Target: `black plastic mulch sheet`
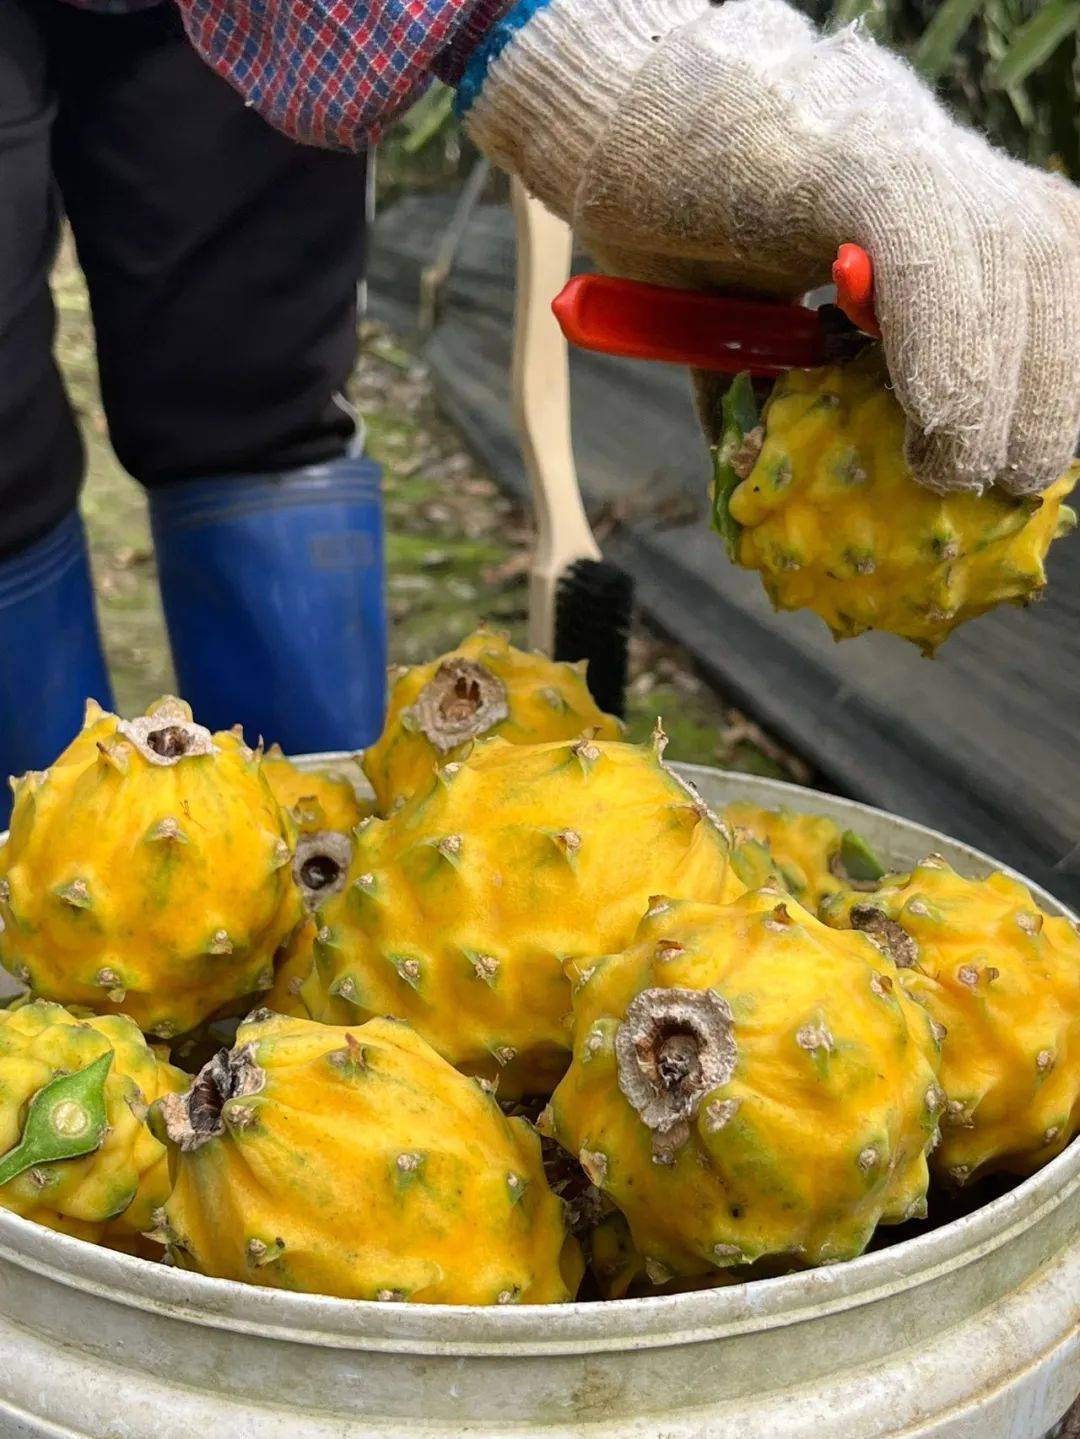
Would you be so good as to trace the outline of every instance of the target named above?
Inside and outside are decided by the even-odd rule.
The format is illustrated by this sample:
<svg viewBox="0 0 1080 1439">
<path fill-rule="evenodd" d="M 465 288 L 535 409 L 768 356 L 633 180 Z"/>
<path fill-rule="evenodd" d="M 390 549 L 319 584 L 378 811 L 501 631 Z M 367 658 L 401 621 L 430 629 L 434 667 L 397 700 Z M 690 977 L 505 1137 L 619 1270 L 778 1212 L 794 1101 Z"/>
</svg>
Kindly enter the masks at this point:
<svg viewBox="0 0 1080 1439">
<path fill-rule="evenodd" d="M 587 502 L 618 505 L 623 518 L 604 551 L 633 572 L 642 606 L 657 624 L 687 647 L 733 700 L 816 766 L 835 790 L 965 839 L 1021 870 L 1069 903 L 1080 903 L 1080 801 L 1075 749 L 1080 706 L 1080 536 L 1055 547 L 1047 601 L 1025 610 L 1005 608 L 956 631 L 933 662 L 893 636 L 871 635 L 837 645 L 816 616 L 773 614 L 756 575 L 733 568 L 707 523 L 708 457 L 692 416 L 686 375 L 674 367 L 577 354 L 572 359 L 575 451 Z M 441 401 L 478 455 L 509 490 L 526 489 L 507 401 L 515 258 L 509 208 L 486 203 L 475 211 L 442 298 L 439 321 L 425 348 Z M 429 262 L 451 213 L 454 196 L 407 196 L 378 221 L 370 278 L 371 311 L 405 332 L 415 328 L 420 269 Z"/>
</svg>

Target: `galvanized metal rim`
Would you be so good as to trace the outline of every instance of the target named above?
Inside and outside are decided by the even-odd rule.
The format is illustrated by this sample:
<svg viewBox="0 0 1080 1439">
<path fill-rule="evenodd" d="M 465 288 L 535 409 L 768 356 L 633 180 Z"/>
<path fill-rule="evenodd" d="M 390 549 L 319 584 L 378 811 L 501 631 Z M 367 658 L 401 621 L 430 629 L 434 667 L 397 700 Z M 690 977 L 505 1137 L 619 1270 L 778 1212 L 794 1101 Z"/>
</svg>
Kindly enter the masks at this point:
<svg viewBox="0 0 1080 1439">
<path fill-rule="evenodd" d="M 0 1257 L 54 1282 L 133 1308 L 157 1312 L 206 1327 L 328 1347 L 485 1357 L 608 1352 L 691 1343 L 805 1322 L 878 1302 L 902 1290 L 918 1287 L 982 1259 L 1061 1205 L 1080 1205 L 1080 1139 L 1049 1164 L 1007 1194 L 964 1217 L 923 1235 L 844 1263 L 745 1285 L 654 1298 L 544 1306 L 411 1306 L 292 1293 L 200 1276 L 100 1248 L 0 1210 Z"/>
</svg>

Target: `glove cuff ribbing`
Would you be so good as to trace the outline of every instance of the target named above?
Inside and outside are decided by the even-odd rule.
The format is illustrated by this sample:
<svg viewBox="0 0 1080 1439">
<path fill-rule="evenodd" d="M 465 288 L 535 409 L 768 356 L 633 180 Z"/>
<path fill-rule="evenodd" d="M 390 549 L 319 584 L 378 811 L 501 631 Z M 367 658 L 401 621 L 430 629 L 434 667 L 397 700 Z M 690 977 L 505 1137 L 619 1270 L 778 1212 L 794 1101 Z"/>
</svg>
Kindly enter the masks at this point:
<svg viewBox="0 0 1080 1439">
<path fill-rule="evenodd" d="M 432 66 L 433 75 L 446 84 L 456 88 L 461 84 L 465 72 L 476 53 L 495 27 L 517 5 L 517 0 L 474 0 L 466 16 L 457 29 L 452 40 L 438 56 Z"/>
<path fill-rule="evenodd" d="M 657 45 L 710 9 L 710 0 L 519 0 L 482 40 L 466 69 L 459 92 L 458 108 L 472 137 L 496 164 L 521 176 L 528 189 L 562 217 L 570 219 L 574 197 L 590 153 L 618 105 Z"/>
</svg>

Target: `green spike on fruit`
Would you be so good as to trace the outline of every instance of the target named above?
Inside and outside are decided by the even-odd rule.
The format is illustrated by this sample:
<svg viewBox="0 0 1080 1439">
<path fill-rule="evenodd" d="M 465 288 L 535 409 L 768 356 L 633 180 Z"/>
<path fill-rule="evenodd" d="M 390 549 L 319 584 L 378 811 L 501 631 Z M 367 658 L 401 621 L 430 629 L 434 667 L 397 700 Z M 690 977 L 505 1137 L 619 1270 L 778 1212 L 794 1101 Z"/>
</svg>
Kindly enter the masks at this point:
<svg viewBox="0 0 1080 1439">
<path fill-rule="evenodd" d="M 732 869 L 740 881 L 749 889 L 756 889 L 767 883 L 778 867 L 771 852 L 768 844 L 742 833 L 737 833 L 731 856 Z"/>
<path fill-rule="evenodd" d="M 54 891 L 58 898 L 71 907 L 77 909 L 87 909 L 92 907 L 92 901 L 85 880 L 77 879 L 59 888 Z"/>
<path fill-rule="evenodd" d="M 876 854 L 867 842 L 856 832 L 847 829 L 842 836 L 840 851 L 840 863 L 847 876 L 854 882 L 875 882 L 882 879 L 886 872 Z"/>
<path fill-rule="evenodd" d="M 128 1017 L 74 1012 L 52 1003 L 21 998 L 0 1012 L 0 1116 L 0 1151 L 15 1146 L 0 1158 L 0 1205 L 24 1218 L 95 1243 L 129 1249 L 136 1238 L 153 1228 L 152 1212 L 168 1197 L 169 1181 L 167 1153 L 147 1129 L 147 1107 L 161 1095 L 186 1088 L 187 1077 L 171 1066 Z M 111 970 L 98 974 L 99 980 L 122 980 L 121 972 Z"/>
<path fill-rule="evenodd" d="M 0 1161 L 0 1185 L 6 1184 L 34 1166 L 84 1156 L 96 1150 L 102 1143 L 106 1130 L 105 1081 L 113 1059 L 112 1051 L 108 1050 L 84 1069 L 55 1078 L 36 1093 L 30 1103 L 21 1139 Z"/>
<path fill-rule="evenodd" d="M 189 841 L 188 837 L 184 832 L 175 818 L 167 816 L 152 826 L 146 833 L 145 838 L 147 842 L 156 843 L 175 843 L 187 845 Z"/>
<path fill-rule="evenodd" d="M 725 393 L 721 407 L 721 436 L 719 444 L 713 448 L 713 526 L 723 539 L 731 559 L 736 560 L 740 527 L 731 515 L 728 504 L 731 495 L 744 477 L 737 467 L 737 456 L 759 425 L 759 415 L 750 374 L 744 371 L 738 375 Z"/>
</svg>

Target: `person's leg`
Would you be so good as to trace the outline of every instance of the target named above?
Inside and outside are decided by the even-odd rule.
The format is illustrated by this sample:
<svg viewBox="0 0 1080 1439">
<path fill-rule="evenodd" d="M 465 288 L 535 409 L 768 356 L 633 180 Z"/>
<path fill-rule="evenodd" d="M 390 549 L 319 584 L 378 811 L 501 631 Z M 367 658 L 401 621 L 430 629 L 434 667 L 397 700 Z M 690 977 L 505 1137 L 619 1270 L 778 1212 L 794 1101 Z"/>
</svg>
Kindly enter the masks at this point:
<svg viewBox="0 0 1080 1439">
<path fill-rule="evenodd" d="M 364 268 L 365 166 L 359 158 L 297 147 L 266 126 L 190 49 L 171 5 L 123 17 L 96 15 L 55 5 L 63 101 L 57 122 L 56 168 L 91 293 L 106 409 L 114 448 L 128 470 L 149 489 L 163 595 L 180 685 L 205 723 L 237 722 L 290 748 L 353 747 L 369 742 L 381 723 L 385 645 L 378 505 L 371 465 L 349 456 L 355 426 L 342 397 L 355 354 L 356 290 Z"/>
<path fill-rule="evenodd" d="M 76 508 L 82 469 L 81 443 L 52 354 L 54 318 L 48 280 L 56 242 L 57 214 L 50 170 L 50 136 L 55 111 L 48 55 L 36 0 L 5 0 L 0 7 L 0 830 L 10 808 L 6 776 L 47 765 L 78 729 L 84 700 L 90 692 L 104 704 L 111 700 L 95 620 L 84 536 Z"/>
</svg>

